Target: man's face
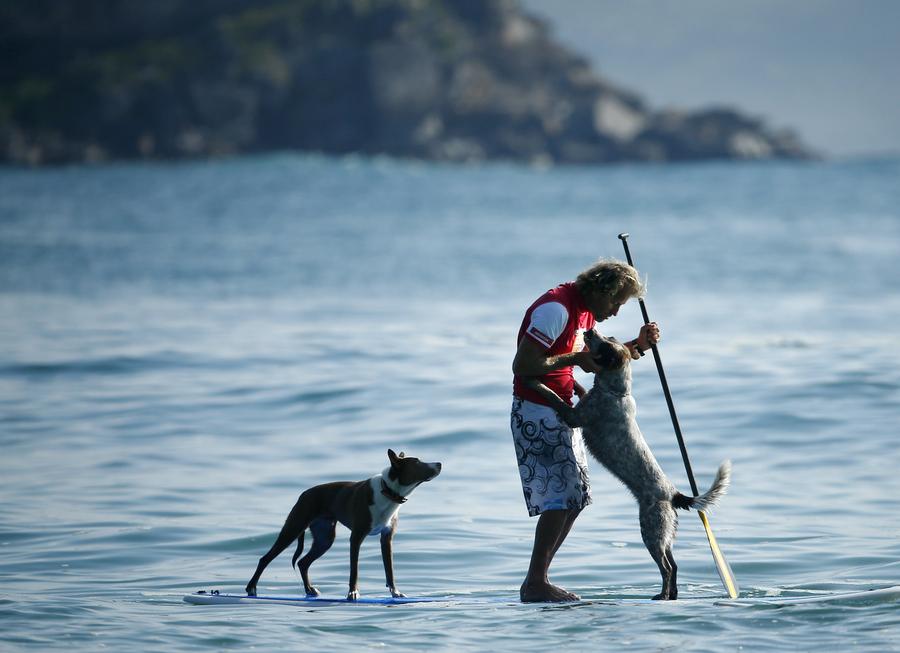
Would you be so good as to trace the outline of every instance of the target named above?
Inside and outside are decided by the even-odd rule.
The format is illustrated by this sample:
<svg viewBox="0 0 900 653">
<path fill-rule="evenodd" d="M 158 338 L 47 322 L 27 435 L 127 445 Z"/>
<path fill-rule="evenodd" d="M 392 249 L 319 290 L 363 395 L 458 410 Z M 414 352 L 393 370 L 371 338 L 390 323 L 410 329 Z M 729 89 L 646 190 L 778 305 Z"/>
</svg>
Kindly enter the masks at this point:
<svg viewBox="0 0 900 653">
<path fill-rule="evenodd" d="M 589 310 L 597 321 L 601 322 L 616 315 L 621 307 L 628 301 L 628 297 L 611 297 L 604 293 L 595 291 L 589 294 L 586 300 L 586 304 Z"/>
</svg>

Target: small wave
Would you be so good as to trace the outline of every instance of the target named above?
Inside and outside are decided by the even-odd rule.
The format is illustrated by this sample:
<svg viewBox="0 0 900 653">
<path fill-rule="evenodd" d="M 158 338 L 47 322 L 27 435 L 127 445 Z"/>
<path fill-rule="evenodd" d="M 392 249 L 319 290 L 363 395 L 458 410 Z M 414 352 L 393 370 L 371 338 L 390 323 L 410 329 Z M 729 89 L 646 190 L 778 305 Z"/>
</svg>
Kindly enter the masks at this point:
<svg viewBox="0 0 900 653">
<path fill-rule="evenodd" d="M 767 349 L 765 350 L 778 349 L 809 350 L 819 348 L 823 345 L 820 341 L 813 339 L 794 336 L 786 336 L 773 335 L 766 337 L 767 336 L 757 337 L 752 339 L 744 338 L 738 338 L 732 343 L 732 347 L 738 350 L 744 350 Z"/>
<path fill-rule="evenodd" d="M 818 430 L 838 424 L 840 420 L 823 416 L 814 417 L 810 416 L 805 416 L 787 412 L 772 411 L 770 412 L 762 412 L 747 419 L 741 424 L 740 428 L 767 430 L 772 430 L 776 432 L 791 433 L 798 431 L 809 431 Z"/>
<path fill-rule="evenodd" d="M 481 431 L 469 429 L 442 431 L 422 436 L 411 440 L 414 443 L 427 443 L 430 445 L 440 445 L 457 446 L 468 443 L 482 441 L 486 438 L 485 433 Z"/>
<path fill-rule="evenodd" d="M 155 370 L 185 367 L 210 366 L 209 362 L 200 360 L 194 357 L 172 352 L 165 352 L 146 356 L 113 356 L 90 359 L 84 359 L 65 361 L 29 362 L 0 366 L 0 375 L 26 377 L 77 376 L 88 375 L 124 375 Z"/>
</svg>

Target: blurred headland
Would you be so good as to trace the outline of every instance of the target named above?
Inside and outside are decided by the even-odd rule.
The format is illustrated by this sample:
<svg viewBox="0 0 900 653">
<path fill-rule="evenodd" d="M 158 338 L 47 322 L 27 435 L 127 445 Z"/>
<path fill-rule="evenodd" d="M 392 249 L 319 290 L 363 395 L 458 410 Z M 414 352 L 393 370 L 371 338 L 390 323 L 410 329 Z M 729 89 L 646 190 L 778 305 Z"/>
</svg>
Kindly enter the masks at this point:
<svg viewBox="0 0 900 653">
<path fill-rule="evenodd" d="M 554 41 L 547 23 L 527 14 L 513 0 L 207 0 L 146 2 L 135 0 L 34 0 L 0 5 L 0 162 L 34 165 L 126 159 L 200 158 L 279 150 L 372 154 L 443 161 L 515 160 L 541 165 L 729 159 L 815 158 L 815 154 L 791 130 L 771 128 L 760 119 L 725 106 L 686 111 L 654 110 L 641 97 L 597 76 L 586 59 Z"/>
</svg>

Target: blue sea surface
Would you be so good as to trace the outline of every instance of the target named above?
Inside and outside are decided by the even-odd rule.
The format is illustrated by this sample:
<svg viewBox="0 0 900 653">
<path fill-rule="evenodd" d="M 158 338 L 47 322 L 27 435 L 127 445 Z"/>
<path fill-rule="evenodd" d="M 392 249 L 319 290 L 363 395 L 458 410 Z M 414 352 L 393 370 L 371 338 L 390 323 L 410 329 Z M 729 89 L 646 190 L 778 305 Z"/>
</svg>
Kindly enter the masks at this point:
<svg viewBox="0 0 900 653">
<path fill-rule="evenodd" d="M 734 461 L 733 487 L 709 519 L 745 597 L 810 595 L 900 585 L 900 160 L 531 169 L 503 163 L 466 167 L 377 159 L 281 155 L 210 162 L 0 170 L 0 650 L 358 650 L 514 651 L 595 650 L 673 651 L 900 650 L 899 600 L 736 608 L 693 601 L 646 605 L 522 605 L 515 602 L 529 559 L 535 521 L 526 515 L 509 428 L 512 358 L 521 315 L 533 299 L 603 256 L 623 257 L 617 234 L 628 231 L 636 265 L 648 279 L 647 309 L 663 330 L 660 350 L 699 487 L 707 488 L 721 459 Z M 398 587 L 410 596 L 509 597 L 510 601 L 398 606 L 208 607 L 186 605 L 181 596 L 200 589 L 240 592 L 302 489 L 324 481 L 365 479 L 386 467 L 388 447 L 443 464 L 445 470 L 403 505 L 394 553 Z M 586 598 L 648 597 L 659 591 L 659 574 L 640 540 L 636 507 L 625 489 L 594 461 L 591 468 L 594 504 L 585 510 L 551 568 L 552 580 Z M 639 424 L 663 467 L 681 491 L 690 489 L 653 362 L 649 355 L 633 366 Z M 724 597 L 700 520 L 684 512 L 675 549 L 682 598 Z M 314 582 L 330 597 L 347 593 L 348 532 L 340 526 L 336 545 L 311 569 Z M 360 588 L 366 597 L 386 594 L 377 537 L 362 546 Z M 261 594 L 300 592 L 287 552 L 262 575 Z M 602 327 L 607 334 L 631 339 L 642 321 L 633 301 Z"/>
</svg>

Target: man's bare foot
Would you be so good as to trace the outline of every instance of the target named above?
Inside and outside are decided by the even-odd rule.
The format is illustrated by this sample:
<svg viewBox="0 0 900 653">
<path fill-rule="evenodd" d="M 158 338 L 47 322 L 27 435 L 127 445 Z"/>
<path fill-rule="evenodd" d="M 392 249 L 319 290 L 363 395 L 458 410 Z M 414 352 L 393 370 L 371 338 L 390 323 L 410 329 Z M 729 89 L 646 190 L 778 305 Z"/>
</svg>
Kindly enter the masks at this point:
<svg viewBox="0 0 900 653">
<path fill-rule="evenodd" d="M 530 583 L 527 581 L 522 584 L 520 591 L 520 600 L 525 603 L 530 602 L 572 602 L 579 601 L 580 597 L 557 586 L 547 583 Z"/>
</svg>

